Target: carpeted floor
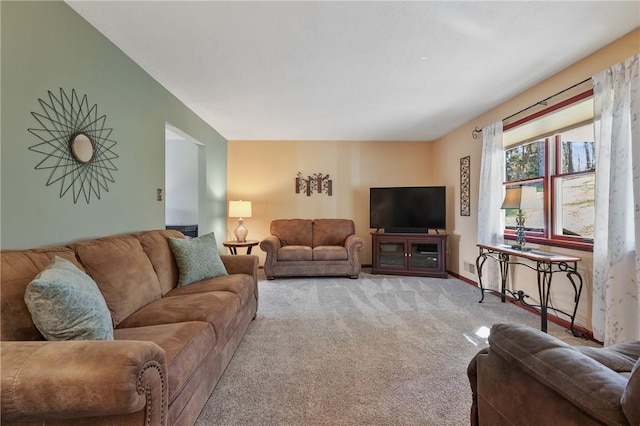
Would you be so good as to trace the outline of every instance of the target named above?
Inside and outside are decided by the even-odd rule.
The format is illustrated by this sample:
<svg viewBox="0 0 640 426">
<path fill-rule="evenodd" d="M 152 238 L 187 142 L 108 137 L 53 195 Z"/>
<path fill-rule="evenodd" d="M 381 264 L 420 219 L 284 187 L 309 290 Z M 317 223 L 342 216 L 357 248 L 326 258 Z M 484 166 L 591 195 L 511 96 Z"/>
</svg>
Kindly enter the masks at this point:
<svg viewBox="0 0 640 426">
<path fill-rule="evenodd" d="M 467 425 L 471 396 L 466 373 L 467 364 L 480 348 L 487 346 L 486 339 L 475 334 L 481 327 L 503 322 L 519 322 L 539 328 L 539 317 L 509 303 L 500 303 L 499 298 L 489 295 L 479 304 L 480 293 L 478 289 L 455 278 L 439 279 L 374 275 L 363 273 L 358 280 L 325 278 L 261 280 L 259 284 L 260 298 L 258 314 L 200 416 L 196 425 Z M 573 344 L 593 344 L 572 336 L 562 327 L 549 323 L 549 333 Z"/>
</svg>

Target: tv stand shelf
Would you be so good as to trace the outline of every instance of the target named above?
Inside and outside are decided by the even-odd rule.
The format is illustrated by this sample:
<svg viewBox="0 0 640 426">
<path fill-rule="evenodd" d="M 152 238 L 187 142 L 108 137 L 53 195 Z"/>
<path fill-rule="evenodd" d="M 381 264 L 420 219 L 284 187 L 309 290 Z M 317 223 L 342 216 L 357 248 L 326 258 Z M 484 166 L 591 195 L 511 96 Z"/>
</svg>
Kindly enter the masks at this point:
<svg viewBox="0 0 640 426">
<path fill-rule="evenodd" d="M 376 232 L 371 233 L 373 254 L 372 269 L 372 274 L 385 274 L 419 276 L 446 278 L 447 276 L 445 259 L 447 234 L 409 233 L 385 233 Z"/>
</svg>

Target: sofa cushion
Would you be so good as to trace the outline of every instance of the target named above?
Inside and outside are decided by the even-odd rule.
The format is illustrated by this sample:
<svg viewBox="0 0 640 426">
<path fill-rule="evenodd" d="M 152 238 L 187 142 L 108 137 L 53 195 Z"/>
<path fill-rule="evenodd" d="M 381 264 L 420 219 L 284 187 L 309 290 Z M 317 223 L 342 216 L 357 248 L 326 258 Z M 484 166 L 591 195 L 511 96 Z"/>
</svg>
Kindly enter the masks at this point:
<svg viewBox="0 0 640 426">
<path fill-rule="evenodd" d="M 313 248 L 312 255 L 313 260 L 324 261 L 347 260 L 348 256 L 347 250 L 345 247 L 337 246 L 318 246 Z"/>
<path fill-rule="evenodd" d="M 309 261 L 313 259 L 312 247 L 308 246 L 293 245 L 289 245 L 280 248 L 277 252 L 277 257 L 278 261 L 302 261 L 307 260 Z"/>
<path fill-rule="evenodd" d="M 79 270 L 72 262 L 56 256 L 44 270 L 40 272 L 26 288 L 24 297 L 34 322 L 38 329 L 47 340 L 113 340 L 113 332 L 111 316 L 103 297 L 94 281 L 85 273 Z"/>
<path fill-rule="evenodd" d="M 238 318 L 241 307 L 240 298 L 237 294 L 225 291 L 210 291 L 212 292 L 195 293 L 163 298 L 141 308 L 120 324 L 118 328 L 142 327 L 152 325 L 175 323 L 190 321 L 202 321 L 212 323 L 216 332 L 216 336 L 220 339 L 227 339 L 234 328 L 234 323 Z"/>
<path fill-rule="evenodd" d="M 640 342 L 627 342 L 615 344 L 607 347 L 597 347 L 579 346 L 575 349 L 613 370 L 620 373 L 630 373 L 640 356 Z"/>
<path fill-rule="evenodd" d="M 134 236 L 126 236 L 110 237 L 78 243 L 74 246 L 80 260 L 99 287 L 111 312 L 114 326 L 118 325 L 121 321 L 143 306 L 161 297 L 160 284 L 153 268 L 138 239 Z"/>
<path fill-rule="evenodd" d="M 180 295 L 199 293 L 214 291 L 224 291 L 234 293 L 240 297 L 241 304 L 245 304 L 250 297 L 255 298 L 255 286 L 252 276 L 245 274 L 231 274 L 233 275 L 222 276 L 204 280 L 185 286 L 176 288 L 165 295 L 165 297 L 182 296 Z"/>
<path fill-rule="evenodd" d="M 169 244 L 175 257 L 179 272 L 178 286 L 184 286 L 205 279 L 220 276 L 228 275 L 228 274 L 218 252 L 214 233 L 209 233 L 193 239 L 173 238 L 169 238 Z"/>
<path fill-rule="evenodd" d="M 280 219 L 271 221 L 270 229 L 270 233 L 278 238 L 283 246 L 292 245 L 307 246 L 311 246 L 313 241 L 312 234 L 312 220 L 308 219 Z"/>
<path fill-rule="evenodd" d="M 177 286 L 179 273 L 175 258 L 169 245 L 168 238 L 183 238 L 183 236 L 179 231 L 173 230 L 157 230 L 153 231 L 141 232 L 137 236 L 155 271 L 158 278 L 161 290 L 163 295 Z"/>
<path fill-rule="evenodd" d="M 39 249 L 23 250 L 2 250 L 0 257 L 0 270 L 2 286 L 0 290 L 0 304 L 0 341 L 45 340 L 34 324 L 25 302 L 24 297 L 26 287 L 50 262 L 56 255 L 72 262 L 82 270 L 82 266 L 78 264 L 73 251 L 66 247 L 48 247 Z"/>
<path fill-rule="evenodd" d="M 313 229 L 313 247 L 322 246 L 343 246 L 347 237 L 355 233 L 355 229 L 354 222 L 349 219 L 314 219 L 312 227 Z"/>
<path fill-rule="evenodd" d="M 214 350 L 216 343 L 215 333 L 211 324 L 204 322 L 193 321 L 144 327 L 127 328 L 115 330 L 115 340 L 134 340 L 154 342 L 164 350 L 166 358 L 168 381 L 168 392 L 169 404 L 178 395 L 200 365 L 206 358 L 210 351 Z"/>
</svg>

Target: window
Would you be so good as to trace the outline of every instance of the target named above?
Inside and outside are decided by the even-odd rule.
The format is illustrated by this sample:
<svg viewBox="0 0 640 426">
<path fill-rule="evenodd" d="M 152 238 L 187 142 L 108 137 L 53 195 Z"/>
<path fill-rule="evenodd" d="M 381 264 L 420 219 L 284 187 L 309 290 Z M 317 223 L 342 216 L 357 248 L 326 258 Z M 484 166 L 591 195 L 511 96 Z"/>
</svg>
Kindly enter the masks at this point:
<svg viewBox="0 0 640 426">
<path fill-rule="evenodd" d="M 524 210 L 525 219 L 526 239 L 530 242 L 587 249 L 592 249 L 594 229 L 595 207 L 594 201 L 595 175 L 596 171 L 593 118 L 584 121 L 584 117 L 576 114 L 576 108 L 566 108 L 548 114 L 530 124 L 531 129 L 525 130 L 520 126 L 514 134 L 522 141 L 513 141 L 515 135 L 507 135 L 510 130 L 505 130 L 505 140 L 508 144 L 504 151 L 505 170 L 504 187 L 523 185 L 535 187 L 540 201 L 540 209 Z M 505 236 L 513 239 L 515 232 L 517 210 L 505 210 Z M 590 92 L 581 96 L 575 104 L 586 102 L 592 106 L 592 99 Z M 577 116 L 583 120 L 576 124 L 567 125 L 567 121 Z M 544 129 L 544 133 L 536 135 L 536 129 Z M 583 110 L 590 111 L 582 106 Z"/>
<path fill-rule="evenodd" d="M 558 173 L 552 175 L 552 185 L 555 198 L 552 203 L 554 210 L 552 217 L 554 226 L 552 238 L 575 237 L 592 243 L 594 234 L 595 202 L 595 153 L 593 122 L 564 132 L 556 136 L 557 150 Z"/>
<path fill-rule="evenodd" d="M 534 233 L 543 236 L 545 227 L 544 220 L 545 215 L 542 207 L 544 204 L 544 183 L 546 164 L 546 141 L 542 139 L 525 143 L 505 150 L 505 168 L 506 174 L 505 187 L 524 185 L 536 187 L 536 191 L 539 197 L 541 209 L 524 211 L 526 230 L 530 237 Z M 516 226 L 516 218 L 518 211 L 515 209 L 507 209 L 505 212 L 505 223 L 507 230 L 515 230 Z"/>
</svg>

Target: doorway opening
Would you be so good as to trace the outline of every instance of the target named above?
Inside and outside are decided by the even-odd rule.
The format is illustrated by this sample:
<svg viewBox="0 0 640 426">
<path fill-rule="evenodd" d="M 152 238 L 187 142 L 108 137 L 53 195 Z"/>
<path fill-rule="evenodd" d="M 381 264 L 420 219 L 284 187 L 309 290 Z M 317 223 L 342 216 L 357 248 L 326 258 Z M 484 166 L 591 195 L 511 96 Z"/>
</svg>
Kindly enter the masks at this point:
<svg viewBox="0 0 640 426">
<path fill-rule="evenodd" d="M 169 229 L 177 229 L 190 238 L 200 235 L 198 229 L 202 219 L 206 187 L 206 154 L 204 145 L 184 132 L 169 123 L 165 123 L 165 226 Z"/>
</svg>

